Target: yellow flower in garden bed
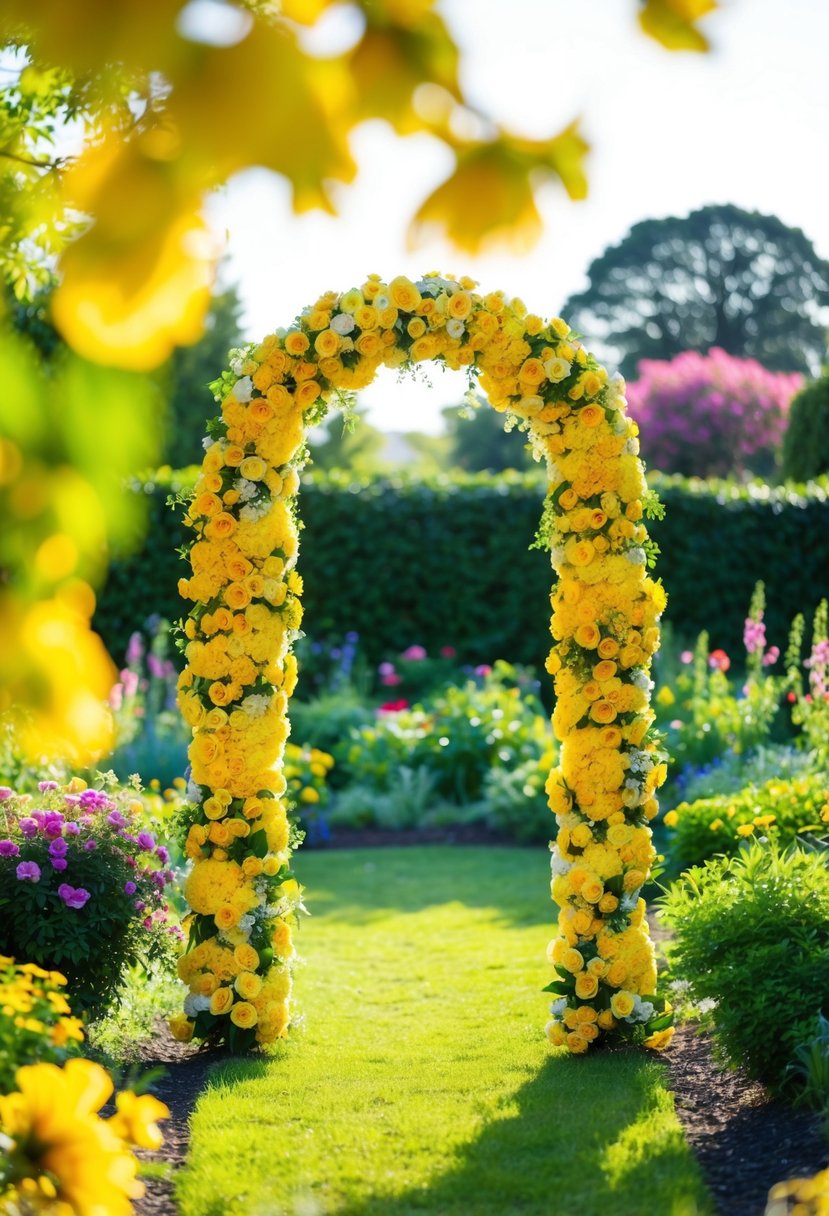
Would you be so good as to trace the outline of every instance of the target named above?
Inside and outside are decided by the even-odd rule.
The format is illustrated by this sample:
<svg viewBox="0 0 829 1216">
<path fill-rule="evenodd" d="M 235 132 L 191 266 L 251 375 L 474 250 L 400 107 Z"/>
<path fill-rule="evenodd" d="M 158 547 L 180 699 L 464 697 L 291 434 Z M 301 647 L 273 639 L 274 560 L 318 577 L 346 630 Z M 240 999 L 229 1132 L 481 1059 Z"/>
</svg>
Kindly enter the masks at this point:
<svg viewBox="0 0 829 1216">
<path fill-rule="evenodd" d="M 548 669 L 555 678 L 557 703 L 553 724 L 562 752 L 547 789 L 559 830 L 553 854 L 553 895 L 560 903 L 560 943 L 551 953 L 558 968 L 550 1038 L 580 1053 L 609 1033 L 663 1046 L 670 1018 L 655 991 L 655 963 L 639 893 L 655 856 L 648 827 L 666 769 L 650 736 L 650 660 L 658 645 L 664 591 L 645 572 L 651 552 L 643 519 L 647 502 L 635 424 L 626 417 L 623 382 L 608 375 L 558 317 L 546 322 L 500 292 L 479 295 L 473 282 L 430 274 L 418 281 L 372 275 L 357 289 L 323 295 L 300 314 L 294 325 L 232 354 L 231 368 L 213 385 L 222 414 L 209 424 L 203 468 L 184 519 L 195 534 L 190 551 L 192 574 L 179 588 L 194 604 L 184 630 L 187 666 L 179 681 L 182 712 L 195 731 L 190 751 L 192 823 L 186 846 L 195 866 L 187 890 L 194 913 L 188 952 L 179 969 L 192 988 L 176 1032 L 245 1047 L 285 1033 L 293 927 L 301 895 L 290 869 L 289 799 L 313 809 L 323 798 L 329 757 L 286 750 L 288 701 L 297 679 L 291 648 L 302 621 L 296 497 L 306 434 L 349 391 L 369 384 L 380 366 L 406 367 L 431 359 L 476 376 L 494 406 L 526 434 L 549 475 L 549 492 L 539 542 L 550 549 L 556 575 Z M 261 991 L 250 997 L 251 1015 L 226 984 L 249 970 L 236 964 L 232 951 L 243 945 L 255 950 Z M 208 994 L 204 978 L 211 975 L 223 985 Z"/>
</svg>

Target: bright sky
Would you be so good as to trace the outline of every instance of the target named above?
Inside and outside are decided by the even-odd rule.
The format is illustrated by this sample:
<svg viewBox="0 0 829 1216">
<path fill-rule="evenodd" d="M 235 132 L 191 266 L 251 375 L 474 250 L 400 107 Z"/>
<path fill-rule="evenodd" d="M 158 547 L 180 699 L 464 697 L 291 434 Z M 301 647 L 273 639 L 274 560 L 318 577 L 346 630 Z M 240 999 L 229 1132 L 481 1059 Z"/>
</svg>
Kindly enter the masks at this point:
<svg viewBox="0 0 829 1216">
<path fill-rule="evenodd" d="M 472 259 L 436 242 L 413 252 L 406 248 L 406 224 L 421 200 L 449 173 L 450 157 L 427 135 L 398 140 L 383 123 L 368 124 L 354 135 L 354 151 L 361 168 L 356 184 L 342 191 L 340 216 L 292 215 L 286 183 L 260 170 L 238 177 L 213 204 L 213 222 L 226 237 L 230 277 L 239 282 L 251 338 L 287 324 L 324 289 L 344 291 L 373 271 L 387 277 L 436 269 L 475 276 L 485 290 L 500 288 L 523 298 L 530 309 L 547 316 L 558 313 L 569 294 L 585 285 L 589 262 L 640 219 L 685 213 L 709 202 L 727 202 L 780 217 L 785 223 L 804 229 L 822 256 L 829 257 L 829 208 L 826 204 L 825 147 L 829 126 L 829 6 L 817 0 L 722 0 L 722 9 L 703 23 L 715 49 L 709 56 L 667 53 L 637 31 L 633 0 L 445 0 L 440 6 L 463 53 L 463 81 L 470 100 L 516 131 L 541 136 L 555 133 L 578 115 L 593 151 L 589 159 L 590 198 L 572 204 L 560 188 L 550 187 L 541 199 L 546 236 L 530 255 Z M 387 430 L 441 430 L 440 407 L 460 401 L 465 387 L 459 376 L 433 371 L 431 389 L 420 383 L 399 384 L 389 372 L 362 395 L 373 423 Z"/>
</svg>

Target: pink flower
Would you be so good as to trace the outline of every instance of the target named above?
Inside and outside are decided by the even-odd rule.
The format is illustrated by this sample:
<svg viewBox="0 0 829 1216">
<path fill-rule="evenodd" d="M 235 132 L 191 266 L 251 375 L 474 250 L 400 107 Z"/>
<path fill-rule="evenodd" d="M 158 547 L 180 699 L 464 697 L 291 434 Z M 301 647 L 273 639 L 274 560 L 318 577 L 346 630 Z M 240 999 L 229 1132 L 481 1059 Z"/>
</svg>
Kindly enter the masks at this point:
<svg viewBox="0 0 829 1216">
<path fill-rule="evenodd" d="M 403 699 L 390 701 L 379 706 L 378 713 L 393 713 L 400 712 L 409 708 L 409 704 L 407 700 Z"/>
<path fill-rule="evenodd" d="M 408 647 L 401 655 L 401 659 L 412 662 L 422 661 L 427 658 L 427 651 L 423 646 L 415 644 Z"/>
<path fill-rule="evenodd" d="M 18 845 L 10 839 L 0 840 L 0 857 L 7 857 L 5 858 L 19 856 L 20 850 Z"/>
<path fill-rule="evenodd" d="M 440 650 L 440 656 L 447 659 L 456 657 L 457 653 L 456 649 L 451 646 L 443 646 Z"/>
<path fill-rule="evenodd" d="M 685 650 L 681 652 L 680 657 L 681 662 L 685 665 L 688 665 L 692 663 L 694 658 L 693 652 L 689 650 Z"/>
<path fill-rule="evenodd" d="M 399 685 L 402 681 L 402 677 L 395 672 L 389 672 L 381 676 L 381 682 L 384 686 L 391 687 Z"/>
<path fill-rule="evenodd" d="M 14 791 L 9 787 L 4 786 L 0 786 L 0 802 L 6 801 L 14 796 Z"/>
<path fill-rule="evenodd" d="M 64 883 L 58 887 L 58 895 L 67 907 L 78 909 L 82 908 L 88 901 L 91 897 L 90 892 L 83 888 L 75 888 L 68 884 Z"/>
<path fill-rule="evenodd" d="M 483 664 L 474 668 L 474 673 L 476 676 L 485 677 L 491 674 L 492 669 L 491 665 Z"/>
<path fill-rule="evenodd" d="M 16 869 L 16 876 L 18 880 L 24 881 L 39 882 L 41 875 L 41 871 L 36 862 L 24 861 L 19 863 Z"/>
<path fill-rule="evenodd" d="M 763 658 L 763 666 L 772 666 L 778 660 L 780 652 L 778 647 L 772 646 L 766 653 Z"/>
</svg>

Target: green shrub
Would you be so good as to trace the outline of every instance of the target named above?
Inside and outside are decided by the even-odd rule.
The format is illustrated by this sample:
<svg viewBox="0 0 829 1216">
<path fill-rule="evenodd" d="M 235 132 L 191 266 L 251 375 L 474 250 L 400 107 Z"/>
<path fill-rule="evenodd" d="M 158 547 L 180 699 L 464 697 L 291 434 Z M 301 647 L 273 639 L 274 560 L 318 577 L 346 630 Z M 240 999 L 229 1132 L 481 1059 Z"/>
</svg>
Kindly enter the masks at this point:
<svg viewBox="0 0 829 1216">
<path fill-rule="evenodd" d="M 536 760 L 551 747 L 551 731 L 538 701 L 524 692 L 514 681 L 518 673 L 507 663 L 498 662 L 480 685 L 472 680 L 459 687 L 450 686 L 422 707 L 381 714 L 375 723 L 356 732 L 347 746 L 335 751 L 338 761 L 356 783 L 385 791 L 394 790 L 401 768 L 426 769 L 433 778 L 437 796 L 462 804 L 480 799 L 487 774 L 494 767 L 514 768 L 530 758 Z"/>
<path fill-rule="evenodd" d="M 680 804 L 664 816 L 664 825 L 669 831 L 667 845 L 672 869 L 677 871 L 689 865 L 697 864 L 714 855 L 735 853 L 745 839 L 756 834 L 773 838 L 783 845 L 791 843 L 806 829 L 822 826 L 822 819 L 829 821 L 829 775 L 818 773 L 785 780 L 775 778 L 761 786 L 749 786 L 736 793 L 727 793 Z"/>
<path fill-rule="evenodd" d="M 361 652 L 372 666 L 416 641 L 433 654 L 452 645 L 460 663 L 490 663 L 499 657 L 541 668 L 548 649 L 549 554 L 528 548 L 540 521 L 545 487 L 540 473 L 442 477 L 429 480 L 382 479 L 366 482 L 341 474 L 303 476 L 300 506 L 305 526 L 299 567 L 305 582 L 306 628 L 312 638 L 345 638 L 350 631 L 359 632 Z M 656 570 L 670 594 L 667 617 L 678 637 L 691 638 L 710 628 L 712 645 L 734 653 L 741 647 L 744 613 L 758 578 L 766 578 L 770 590 L 766 618 L 769 642 L 782 645 L 796 612 L 810 613 L 829 591 L 829 481 L 803 488 L 754 486 L 655 477 L 653 482 L 666 506 L 665 518 L 648 526 L 661 551 Z M 113 655 L 122 656 L 132 632 L 156 611 L 172 621 L 182 614 L 176 583 L 186 570 L 176 553 L 186 537 L 177 512 L 164 506 L 167 493 L 193 483 L 195 472 L 169 473 L 136 482 L 136 491 L 149 499 L 149 533 L 136 552 L 113 561 L 94 621 Z"/>
<path fill-rule="evenodd" d="M 761 786 L 773 780 L 787 781 L 806 775 L 815 769 L 815 755 L 791 745 L 771 744 L 761 746 L 748 752 L 727 752 L 713 762 L 700 768 L 687 768 L 667 787 L 660 792 L 659 800 L 663 808 L 672 808 L 681 802 L 690 803 L 720 795 L 735 795 L 749 786 Z"/>
<path fill-rule="evenodd" d="M 829 1019 L 819 1013 L 814 1021 L 810 1035 L 796 1048 L 793 1058 L 786 1070 L 787 1076 L 797 1087 L 800 1100 L 805 1104 L 823 1112 L 829 1133 Z"/>
<path fill-rule="evenodd" d="M 806 385 L 795 395 L 790 405 L 787 429 L 784 435 L 782 457 L 782 472 L 784 477 L 799 482 L 805 482 L 829 471 L 829 373 Z"/>
<path fill-rule="evenodd" d="M 116 999 L 130 967 L 167 956 L 170 940 L 181 931 L 170 924 L 164 890 L 173 877 L 166 848 L 158 842 L 136 788 L 84 789 L 82 782 L 60 787 L 54 782 L 42 782 L 37 800 L 15 795 L 8 789 L 3 791 L 4 840 L 0 840 L 0 954 L 21 958 L 67 976 L 73 1009 L 97 1019 Z"/>
<path fill-rule="evenodd" d="M 674 933 L 669 956 L 673 975 L 688 982 L 693 1000 L 716 1003 L 711 1013 L 715 1041 L 730 1064 L 744 1067 L 750 1076 L 776 1088 L 787 1085 L 787 1068 L 796 1057 L 799 1046 L 810 1037 L 817 1013 L 829 1013 L 829 869 L 821 854 L 797 849 L 784 853 L 773 843 L 755 843 L 735 857 L 713 859 L 691 870 L 672 886 L 662 901 L 662 915 Z"/>
<path fill-rule="evenodd" d="M 494 767 L 486 775 L 483 787 L 483 799 L 488 809 L 486 819 L 487 825 L 494 831 L 523 843 L 538 843 L 550 840 L 556 831 L 556 824 L 550 810 L 544 786 L 555 759 L 552 748 L 537 757 L 530 758 L 513 768 Z"/>
</svg>

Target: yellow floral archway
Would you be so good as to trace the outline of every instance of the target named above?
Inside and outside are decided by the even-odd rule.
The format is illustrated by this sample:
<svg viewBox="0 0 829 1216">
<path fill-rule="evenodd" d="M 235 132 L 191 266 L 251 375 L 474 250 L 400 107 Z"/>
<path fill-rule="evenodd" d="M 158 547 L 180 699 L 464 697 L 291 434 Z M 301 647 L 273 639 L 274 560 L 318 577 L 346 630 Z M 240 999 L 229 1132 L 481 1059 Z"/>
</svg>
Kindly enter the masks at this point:
<svg viewBox="0 0 829 1216">
<path fill-rule="evenodd" d="M 195 530 L 189 556 L 193 574 L 180 582 L 181 595 L 195 603 L 185 623 L 187 666 L 180 679 L 180 711 L 193 729 L 187 854 L 194 862 L 186 887 L 190 934 L 179 972 L 191 991 L 171 1024 L 175 1034 L 244 1048 L 285 1036 L 289 1022 L 293 925 L 301 892 L 290 867 L 292 843 L 281 764 L 297 667 L 290 648 L 302 618 L 296 501 L 307 433 L 345 393 L 368 386 L 380 366 L 403 368 L 429 359 L 468 373 L 494 406 L 527 433 L 537 457 L 548 465 L 549 491 L 542 525 L 558 580 L 552 592 L 552 647 L 546 668 L 555 678 L 554 731 L 561 745 L 559 767 L 551 772 L 546 789 L 558 829 L 552 852 L 552 895 L 560 907 L 557 936 L 548 949 L 556 974 L 548 1039 L 578 1054 L 605 1036 L 621 1036 L 659 1049 L 670 1037 L 670 1015 L 656 992 L 656 967 L 640 892 L 655 857 L 649 829 L 665 767 L 650 734 L 650 660 L 657 647 L 665 593 L 646 574 L 650 546 L 642 519 L 648 500 L 634 423 L 626 415 L 623 381 L 610 378 L 559 317 L 546 322 L 500 292 L 480 295 L 471 281 L 432 274 L 415 283 L 402 276 L 387 283 L 372 274 L 360 288 L 322 295 L 294 324 L 237 353 L 216 386 L 222 414 L 210 424 L 202 470 L 184 521 Z"/>
</svg>

